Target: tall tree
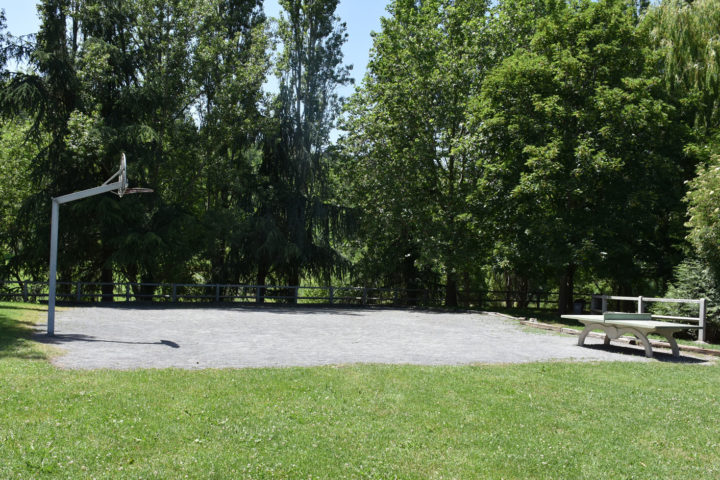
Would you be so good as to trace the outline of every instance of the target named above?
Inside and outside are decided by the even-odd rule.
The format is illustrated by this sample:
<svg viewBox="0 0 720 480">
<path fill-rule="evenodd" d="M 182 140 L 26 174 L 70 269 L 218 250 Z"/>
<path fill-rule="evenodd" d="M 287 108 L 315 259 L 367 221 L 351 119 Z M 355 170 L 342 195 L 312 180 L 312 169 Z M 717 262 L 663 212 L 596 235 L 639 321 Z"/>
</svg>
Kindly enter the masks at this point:
<svg viewBox="0 0 720 480">
<path fill-rule="evenodd" d="M 253 198 L 257 193 L 257 174 L 261 152 L 258 142 L 262 129 L 263 121 L 259 107 L 262 100 L 262 87 L 270 68 L 270 39 L 260 0 L 216 0 L 205 4 L 198 39 L 199 44 L 195 75 L 200 88 L 200 97 L 197 107 L 199 125 L 200 165 L 196 167 L 201 172 L 202 185 L 196 182 L 193 188 L 203 192 L 202 211 L 197 213 L 201 218 L 204 231 L 203 258 L 207 259 L 208 270 L 202 274 L 206 280 L 215 283 L 253 282 L 249 279 L 256 267 L 251 247 L 252 239 Z"/>
<path fill-rule="evenodd" d="M 366 261 L 381 263 L 387 280 L 413 287 L 420 270 L 436 271 L 444 276 L 446 286 L 445 304 L 456 307 L 458 278 L 471 272 L 480 252 L 477 228 L 468 214 L 467 198 L 473 187 L 476 173 L 474 160 L 462 142 L 466 135 L 466 115 L 468 100 L 477 94 L 490 60 L 486 34 L 487 2 L 483 0 L 460 2 L 437 0 L 423 2 L 397 0 L 388 7 L 390 17 L 382 20 L 382 31 L 376 35 L 367 74 L 349 109 L 350 118 L 343 128 L 347 133 L 344 143 L 348 157 L 348 181 L 353 185 L 350 194 L 365 216 L 364 231 L 369 247 Z"/>
<path fill-rule="evenodd" d="M 331 242 L 333 226 L 338 226 L 342 208 L 330 202 L 328 169 L 334 155 L 330 147 L 330 136 L 342 102 L 335 88 L 350 83 L 349 68 L 343 65 L 341 48 L 346 39 L 345 26 L 334 13 L 338 0 L 281 0 L 282 11 L 278 23 L 278 38 L 282 47 L 275 67 L 280 89 L 270 105 L 270 117 L 266 129 L 263 161 L 259 171 L 261 192 L 258 197 L 256 224 L 259 235 L 255 242 L 258 264 L 257 282 L 264 285 L 266 276 L 272 269 L 277 277 L 292 285 L 298 285 L 303 275 L 328 276 L 341 261 Z"/>
<path fill-rule="evenodd" d="M 34 225 L 32 236 L 23 240 L 20 258 L 27 272 L 43 277 L 46 265 L 49 197 L 93 186 L 116 171 L 120 151 L 128 154 L 132 183 L 155 187 L 156 195 L 124 198 L 121 204 L 110 195 L 64 207 L 61 234 L 60 276 L 66 280 L 112 281 L 119 276 L 131 281 L 189 281 L 203 263 L 197 258 L 204 245 L 203 228 L 209 226 L 203 212 L 215 206 L 206 202 L 208 192 L 239 187 L 229 181 L 219 188 L 217 179 L 237 177 L 212 170 L 229 157 L 237 159 L 244 145 L 258 136 L 247 129 L 257 116 L 257 102 L 267 63 L 259 2 L 219 0 L 207 1 L 109 0 L 46 0 L 39 5 L 42 23 L 35 47 L 29 50 L 15 49 L 20 54 L 28 53 L 32 72 L 15 74 L 1 93 L 3 112 L 17 116 L 29 111 L 35 120 L 33 132 L 47 132 L 47 145 L 32 162 L 34 195 L 25 203 L 23 222 Z"/>
<path fill-rule="evenodd" d="M 71 3 L 67 0 L 47 0 L 38 6 L 41 26 L 34 45 L 16 44 L 10 49 L 18 62 L 28 62 L 28 70 L 10 74 L 0 93 L 0 106 L 6 118 L 30 118 L 33 126 L 27 132 L 27 141 L 42 145 L 33 159 L 31 166 L 32 194 L 27 197 L 15 221 L 19 224 L 33 225 L 31 229 L 15 229 L 26 233 L 19 244 L 21 248 L 15 257 L 25 273 L 36 279 L 44 279 L 47 269 L 47 240 L 49 236 L 50 198 L 69 191 L 85 173 L 73 161 L 67 147 L 68 122 L 72 111 L 76 109 L 80 102 L 78 95 L 78 80 L 74 63 L 73 38 L 74 31 L 68 31 L 67 25 L 71 25 Z M 68 279 L 72 272 L 72 264 L 65 259 L 59 263 L 58 268 L 61 278 Z M 62 232 L 60 239 L 62 249 L 69 242 L 67 232 Z M 44 135 L 47 141 L 40 141 Z"/>
<path fill-rule="evenodd" d="M 661 79 L 651 76 L 644 35 L 637 27 L 634 7 L 623 0 L 577 1 L 542 20 L 528 50 L 521 49 L 495 69 L 484 84 L 476 119 L 478 149 L 483 172 L 478 187 L 478 201 L 487 205 L 497 228 L 495 234 L 508 262 L 522 269 L 545 266 L 560 285 L 559 311 L 564 312 L 572 303 L 575 275 L 581 270 L 614 280 L 620 288 L 628 290 L 646 278 L 667 278 L 679 255 L 674 244 L 682 238 L 682 226 L 677 214 L 685 180 L 693 167 L 681 151 L 684 130 L 673 122 L 675 109 L 666 101 Z"/>
</svg>

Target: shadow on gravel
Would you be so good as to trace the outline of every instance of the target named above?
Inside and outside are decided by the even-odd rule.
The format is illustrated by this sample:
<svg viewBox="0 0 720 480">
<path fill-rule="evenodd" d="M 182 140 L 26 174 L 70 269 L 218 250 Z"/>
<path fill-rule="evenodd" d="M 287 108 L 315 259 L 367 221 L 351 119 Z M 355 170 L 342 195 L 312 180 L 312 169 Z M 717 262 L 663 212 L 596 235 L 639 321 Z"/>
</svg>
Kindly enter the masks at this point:
<svg viewBox="0 0 720 480">
<path fill-rule="evenodd" d="M 125 341 L 104 339 L 82 334 L 58 334 L 50 337 L 43 334 L 35 336 L 34 340 L 40 343 L 55 345 L 60 345 L 75 342 L 93 342 L 108 343 L 123 344 L 146 345 L 164 345 L 173 348 L 180 348 L 180 345 L 175 342 L 168 340 L 161 340 L 154 342 Z"/>
<path fill-rule="evenodd" d="M 631 346 L 623 346 L 596 344 L 585 344 L 582 348 L 592 349 L 592 350 L 609 352 L 627 356 L 647 358 L 644 349 L 638 348 Z M 653 359 L 665 363 L 692 364 L 702 364 L 709 363 L 709 360 L 694 357 L 685 355 L 681 352 L 680 357 L 675 357 L 671 354 L 655 350 L 653 352 Z"/>
</svg>

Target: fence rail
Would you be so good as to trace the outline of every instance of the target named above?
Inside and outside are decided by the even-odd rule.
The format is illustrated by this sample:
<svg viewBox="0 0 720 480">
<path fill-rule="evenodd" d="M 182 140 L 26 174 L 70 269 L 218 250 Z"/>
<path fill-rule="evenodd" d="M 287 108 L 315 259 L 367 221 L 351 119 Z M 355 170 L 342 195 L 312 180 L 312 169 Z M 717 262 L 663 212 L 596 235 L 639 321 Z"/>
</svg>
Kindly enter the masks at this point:
<svg viewBox="0 0 720 480">
<path fill-rule="evenodd" d="M 401 289 L 353 286 L 301 286 L 230 284 L 148 283 L 120 282 L 116 283 L 90 282 L 58 282 L 56 295 L 59 301 L 78 303 L 104 301 L 132 302 L 136 301 L 169 302 L 193 302 L 290 303 L 342 305 L 347 304 L 413 306 L 434 306 L 443 304 L 445 297 L 444 285 L 425 289 Z M 468 291 L 461 289 L 457 292 L 459 306 L 471 308 L 512 307 L 556 308 L 558 300 L 557 292 L 494 290 L 482 290 Z M 28 302 L 46 301 L 48 297 L 48 282 L 19 282 L 0 282 L 0 299 L 22 300 Z M 586 304 L 590 302 L 591 294 L 580 294 L 576 297 Z"/>
<path fill-rule="evenodd" d="M 707 308 L 706 299 L 687 299 L 661 298 L 638 296 L 639 297 L 603 295 L 593 295 L 591 303 L 591 312 L 598 313 L 603 313 L 609 310 L 609 301 L 622 302 L 636 302 L 636 312 L 643 313 L 646 311 L 648 303 L 678 303 L 683 304 L 698 305 L 698 313 L 697 317 L 664 315 L 653 314 L 653 318 L 686 322 L 697 323 L 700 328 L 698 334 L 698 341 L 705 342 L 707 337 L 706 326 Z"/>
<path fill-rule="evenodd" d="M 396 304 L 400 305 L 415 304 L 426 304 L 430 301 L 431 291 L 426 289 L 399 289 L 368 287 L 340 286 L 292 286 L 270 285 L 232 284 L 143 283 L 126 282 L 118 283 L 89 282 L 57 282 L 57 299 L 68 302 L 123 301 L 127 302 L 140 301 L 192 302 L 201 301 L 262 303 L 269 302 L 276 302 L 340 304 Z M 42 301 L 48 299 L 48 282 L 0 282 L 0 299 L 22 300 L 28 302 Z"/>
</svg>

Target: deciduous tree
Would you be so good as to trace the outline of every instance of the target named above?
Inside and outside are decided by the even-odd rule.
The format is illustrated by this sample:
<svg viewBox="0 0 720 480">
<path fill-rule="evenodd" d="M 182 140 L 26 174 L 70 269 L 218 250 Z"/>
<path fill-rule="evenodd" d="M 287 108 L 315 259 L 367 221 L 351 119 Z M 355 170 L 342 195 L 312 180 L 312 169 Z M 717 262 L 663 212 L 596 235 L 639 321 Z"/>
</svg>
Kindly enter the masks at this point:
<svg viewBox="0 0 720 480">
<path fill-rule="evenodd" d="M 673 244 L 682 238 L 682 225 L 676 213 L 691 164 L 682 156 L 682 129 L 673 123 L 675 108 L 665 100 L 661 79 L 649 73 L 645 38 L 637 27 L 633 7 L 622 0 L 572 2 L 541 21 L 529 48 L 518 50 L 493 71 L 484 84 L 476 121 L 482 173 L 477 192 L 479 202 L 484 202 L 495 225 L 501 256 L 524 271 L 545 265 L 559 284 L 561 313 L 572 303 L 574 280 L 579 268 L 614 280 L 620 288 L 628 288 L 645 278 L 668 277 L 678 255 Z"/>
<path fill-rule="evenodd" d="M 468 212 L 467 198 L 474 185 L 476 174 L 474 158 L 462 142 L 467 133 L 466 114 L 469 99 L 477 94 L 489 62 L 486 29 L 487 1 L 458 2 L 441 0 L 421 2 L 397 0 L 388 7 L 390 17 L 382 20 L 382 31 L 376 34 L 366 77 L 350 105 L 345 137 L 347 180 L 352 186 L 350 194 L 364 216 L 365 263 L 373 270 L 382 270 L 385 281 L 417 288 L 420 271 L 436 272 L 444 276 L 446 287 L 445 303 L 451 307 L 457 305 L 458 276 L 471 273 L 480 253 L 480 233 Z"/>
</svg>

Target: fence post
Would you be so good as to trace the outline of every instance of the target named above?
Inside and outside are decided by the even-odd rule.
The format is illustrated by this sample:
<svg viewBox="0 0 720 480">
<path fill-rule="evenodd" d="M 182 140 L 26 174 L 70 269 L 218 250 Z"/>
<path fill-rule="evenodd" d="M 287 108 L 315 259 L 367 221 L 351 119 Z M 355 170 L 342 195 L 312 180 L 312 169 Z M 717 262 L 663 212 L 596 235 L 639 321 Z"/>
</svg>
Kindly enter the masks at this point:
<svg viewBox="0 0 720 480">
<path fill-rule="evenodd" d="M 176 284 L 172 284 L 172 295 L 171 299 L 173 303 L 177 302 L 177 286 Z"/>
<path fill-rule="evenodd" d="M 640 296 L 638 298 L 638 308 L 637 313 L 643 313 L 644 311 L 644 303 L 643 298 L 644 297 Z"/>
<path fill-rule="evenodd" d="M 608 300 L 607 295 L 602 295 L 601 298 L 602 299 L 601 308 L 602 312 L 600 313 L 605 313 L 607 310 Z"/>
<path fill-rule="evenodd" d="M 365 305 L 367 304 L 367 287 L 363 287 L 363 293 L 362 300 L 362 304 Z"/>
<path fill-rule="evenodd" d="M 79 280 L 77 283 L 76 281 L 76 301 L 78 304 L 81 300 L 82 296 L 82 284 Z"/>
<path fill-rule="evenodd" d="M 335 287 L 331 286 L 329 288 L 329 303 L 332 305 L 334 302 L 334 288 Z"/>
<path fill-rule="evenodd" d="M 699 325 L 700 327 L 698 335 L 698 340 L 701 342 L 706 342 L 707 335 L 706 334 L 706 299 L 701 297 L 699 307 Z"/>
<path fill-rule="evenodd" d="M 129 302 L 130 300 L 130 285 L 131 284 L 127 283 L 125 285 L 125 292 L 126 302 Z"/>
<path fill-rule="evenodd" d="M 256 303 L 258 304 L 260 303 L 261 295 L 261 288 L 260 286 L 256 286 L 255 289 L 256 289 L 256 293 L 255 295 L 256 299 Z"/>
<path fill-rule="evenodd" d="M 23 283 L 22 286 L 22 291 L 23 299 L 25 303 L 28 303 L 28 294 L 27 283 Z"/>
<path fill-rule="evenodd" d="M 220 300 L 220 285 L 218 284 L 216 284 L 215 300 L 218 304 Z"/>
</svg>

